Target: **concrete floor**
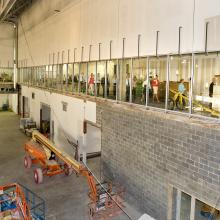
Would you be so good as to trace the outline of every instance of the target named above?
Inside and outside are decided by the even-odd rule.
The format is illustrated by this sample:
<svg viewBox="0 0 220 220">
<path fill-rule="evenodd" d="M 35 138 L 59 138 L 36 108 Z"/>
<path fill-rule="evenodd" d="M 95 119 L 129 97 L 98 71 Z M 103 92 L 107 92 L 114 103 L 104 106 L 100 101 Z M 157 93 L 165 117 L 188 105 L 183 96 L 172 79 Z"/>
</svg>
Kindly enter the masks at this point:
<svg viewBox="0 0 220 220">
<path fill-rule="evenodd" d="M 31 190 L 36 193 L 46 201 L 46 219 L 51 220 L 67 220 L 71 219 L 76 220 L 88 220 L 88 214 L 87 216 L 88 209 L 87 205 L 89 201 L 87 194 L 88 192 L 88 186 L 85 177 L 77 177 L 74 175 L 67 177 L 61 174 L 53 177 L 44 177 L 44 184 L 36 185 L 34 182 L 33 173 L 33 169 L 26 170 L 23 165 L 23 160 L 24 154 L 23 145 L 28 139 L 19 129 L 19 117 L 11 112 L 0 112 L 0 185 L 16 182 L 20 183 L 27 187 Z M 88 160 L 88 165 L 95 174 L 100 178 L 100 158 Z M 133 219 L 139 219 L 140 213 L 126 203 L 126 210 Z M 130 218 L 123 215 L 113 220 L 126 220 Z"/>
</svg>

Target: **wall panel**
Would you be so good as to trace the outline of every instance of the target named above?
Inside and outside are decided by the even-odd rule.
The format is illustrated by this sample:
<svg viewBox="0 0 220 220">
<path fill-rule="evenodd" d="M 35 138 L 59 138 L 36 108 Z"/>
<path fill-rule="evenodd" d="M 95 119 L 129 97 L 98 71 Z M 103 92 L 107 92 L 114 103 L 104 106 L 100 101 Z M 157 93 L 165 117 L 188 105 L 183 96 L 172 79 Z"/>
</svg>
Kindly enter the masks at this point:
<svg viewBox="0 0 220 220">
<path fill-rule="evenodd" d="M 44 4 L 42 0 L 35 4 L 21 17 L 28 41 L 31 46 L 31 53 L 35 60 L 35 64 L 46 64 L 50 53 L 64 51 L 67 56 L 67 50 L 70 49 L 71 61 L 73 61 L 73 54 L 74 48 L 77 48 L 77 61 L 81 61 L 81 47 L 84 46 L 84 61 L 89 60 L 89 45 L 92 45 L 91 60 L 98 60 L 98 45 L 102 42 L 101 51 L 101 59 L 105 59 L 109 57 L 109 43 L 112 39 L 112 57 L 119 58 L 122 56 L 122 38 L 126 37 L 125 57 L 137 56 L 137 43 L 138 35 L 141 34 L 141 42 L 140 55 L 154 55 L 156 46 L 156 31 L 160 31 L 158 52 L 159 54 L 178 53 L 178 28 L 182 26 L 181 43 L 181 52 L 188 53 L 192 53 L 193 43 L 193 29 L 194 1 L 190 0 L 139 0 L 135 1 L 129 0 L 78 0 L 72 1 L 58 7 L 60 1 L 56 1 L 56 3 L 46 0 Z M 195 25 L 194 50 L 201 51 L 204 49 L 204 26 L 206 19 L 220 15 L 220 2 L 217 0 L 200 0 L 202 1 L 195 0 Z M 28 50 L 20 27 L 19 44 L 19 59 L 22 60 L 26 59 L 30 60 L 30 54 Z M 214 49 L 218 49 L 218 45 L 210 42 L 210 48 Z M 214 34 L 209 34 L 217 39 L 218 34 L 216 29 Z M 56 14 L 53 10 L 60 7 L 60 12 Z"/>
</svg>

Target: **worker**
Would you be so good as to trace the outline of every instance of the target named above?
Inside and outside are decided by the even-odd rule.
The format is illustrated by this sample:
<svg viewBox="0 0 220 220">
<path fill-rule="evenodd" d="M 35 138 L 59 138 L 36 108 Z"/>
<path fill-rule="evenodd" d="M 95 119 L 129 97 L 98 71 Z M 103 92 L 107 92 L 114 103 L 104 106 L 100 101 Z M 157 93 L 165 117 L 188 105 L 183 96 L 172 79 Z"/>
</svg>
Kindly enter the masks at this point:
<svg viewBox="0 0 220 220">
<path fill-rule="evenodd" d="M 95 84 L 94 74 L 92 73 L 90 74 L 89 83 L 89 94 L 93 96 L 94 94 L 94 82 Z"/>
<path fill-rule="evenodd" d="M 212 81 L 209 86 L 209 97 L 212 98 L 213 96 L 214 86 L 216 83 L 216 78 L 213 78 Z M 209 103 L 209 108 L 212 109 L 212 102 Z"/>
<path fill-rule="evenodd" d="M 104 75 L 101 79 L 102 92 L 102 96 L 104 99 L 105 95 L 105 77 Z"/>
<path fill-rule="evenodd" d="M 184 83 L 184 79 L 181 79 L 179 84 L 178 87 L 178 92 L 182 94 L 184 94 L 186 90 Z"/>
<path fill-rule="evenodd" d="M 56 158 L 56 156 L 54 152 L 52 150 L 51 153 L 49 160 L 55 160 Z"/>
<path fill-rule="evenodd" d="M 110 84 L 109 74 L 107 74 L 107 80 L 106 78 L 107 84 L 107 92 L 106 90 L 107 94 L 107 98 L 109 98 Z"/>
<path fill-rule="evenodd" d="M 128 72 L 126 75 L 126 100 L 128 103 L 129 99 L 130 90 L 131 80 L 130 75 Z"/>
<path fill-rule="evenodd" d="M 184 79 L 181 79 L 179 84 L 178 87 L 178 92 L 181 93 L 179 94 L 183 96 L 182 100 L 183 104 L 184 107 L 185 105 L 185 99 L 184 98 L 185 94 L 184 94 L 186 90 L 184 83 Z"/>
<path fill-rule="evenodd" d="M 159 103 L 160 102 L 158 96 L 158 92 L 160 81 L 159 83 L 158 75 L 156 74 L 154 79 L 151 81 L 151 85 L 153 89 L 153 103 L 156 97 L 157 102 Z"/>
<path fill-rule="evenodd" d="M 83 71 L 80 75 L 79 79 L 80 83 L 80 88 L 81 92 L 85 92 L 85 83 L 84 74 Z"/>
<path fill-rule="evenodd" d="M 115 100 L 116 98 L 116 94 L 117 80 L 117 76 L 118 75 L 114 74 L 113 79 L 113 94 Z"/>
</svg>

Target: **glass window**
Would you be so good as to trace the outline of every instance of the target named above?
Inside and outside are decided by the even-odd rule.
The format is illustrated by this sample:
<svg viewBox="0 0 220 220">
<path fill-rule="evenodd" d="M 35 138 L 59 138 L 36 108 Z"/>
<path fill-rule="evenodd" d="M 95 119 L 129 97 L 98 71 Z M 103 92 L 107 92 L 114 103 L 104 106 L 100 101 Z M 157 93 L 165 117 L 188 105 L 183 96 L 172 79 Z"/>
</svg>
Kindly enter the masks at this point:
<svg viewBox="0 0 220 220">
<path fill-rule="evenodd" d="M 48 87 L 51 88 L 52 86 L 52 76 L 53 78 L 52 73 L 52 69 L 53 71 L 52 67 L 53 69 L 52 65 L 49 65 L 48 68 L 49 68 L 48 71 Z"/>
<path fill-rule="evenodd" d="M 195 58 L 195 64 L 193 84 L 193 113 L 195 114 L 218 118 L 220 117 L 220 76 L 219 72 L 220 68 L 220 57 L 215 53 L 211 54 L 211 53 L 207 55 L 196 55 Z"/>
<path fill-rule="evenodd" d="M 191 56 L 171 56 L 170 59 L 170 65 L 169 86 L 168 110 L 172 110 L 184 112 L 189 112 L 189 107 L 190 105 L 189 100 L 189 96 L 191 80 L 191 66 L 192 61 Z"/>
<path fill-rule="evenodd" d="M 130 101 L 131 85 L 131 59 L 124 59 L 119 61 L 120 65 L 119 70 L 119 99 L 120 101 L 124 101 L 128 102 Z"/>
<path fill-rule="evenodd" d="M 96 62 L 90 62 L 88 65 L 88 83 L 87 81 L 88 89 L 88 95 L 94 96 L 96 94 L 95 87 L 95 83 L 96 67 Z"/>
<path fill-rule="evenodd" d="M 56 88 L 61 91 L 62 91 L 63 87 L 63 64 L 58 64 L 57 67 L 56 83 L 57 84 Z"/>
<path fill-rule="evenodd" d="M 57 80 L 56 82 L 57 76 L 57 65 L 53 65 L 52 76 L 52 88 L 56 88 L 57 86 Z"/>
<path fill-rule="evenodd" d="M 32 72 L 30 67 L 27 67 L 28 75 L 28 85 L 31 85 L 32 79 Z"/>
<path fill-rule="evenodd" d="M 61 83 L 62 85 L 61 86 L 61 90 L 67 91 L 68 90 L 67 86 L 68 82 L 68 64 L 63 64 L 62 67 Z"/>
<path fill-rule="evenodd" d="M 0 68 L 0 81 L 7 82 L 13 82 L 13 68 Z"/>
<path fill-rule="evenodd" d="M 154 107 L 161 108 L 165 108 L 166 92 L 166 85 L 167 65 L 167 57 L 156 57 L 154 58 L 150 58 L 149 61 L 149 83 L 148 88 L 149 86 L 148 99 L 148 105 Z"/>
<path fill-rule="evenodd" d="M 49 67 L 50 66 L 46 65 L 45 79 L 45 86 L 48 87 L 49 87 Z"/>
<path fill-rule="evenodd" d="M 216 209 L 215 208 L 208 205 L 209 204 L 204 203 L 199 200 L 196 200 L 195 205 L 195 220 L 218 220 L 220 215 L 220 211 Z"/>
<path fill-rule="evenodd" d="M 80 63 L 80 69 L 79 84 L 79 92 L 86 94 L 87 90 L 87 80 L 88 76 L 87 78 L 88 73 L 86 72 L 88 72 L 87 67 L 87 63 Z"/>
<path fill-rule="evenodd" d="M 73 83 L 74 87 L 73 85 L 74 92 L 79 92 L 79 72 L 80 64 L 78 63 L 74 63 L 74 85 Z"/>
<path fill-rule="evenodd" d="M 34 85 L 35 87 L 36 83 L 36 67 L 33 67 L 31 68 L 32 72 L 32 85 Z"/>
<path fill-rule="evenodd" d="M 67 77 L 68 75 L 67 80 L 67 91 L 69 92 L 73 92 L 73 64 L 67 64 Z"/>
<path fill-rule="evenodd" d="M 116 60 L 111 60 L 107 62 L 107 78 L 109 82 L 108 88 L 109 92 L 107 92 L 107 98 L 111 99 L 116 100 L 117 83 L 118 82 L 117 77 L 118 74 L 117 73 L 118 66 L 117 65 L 118 61 Z"/>
<path fill-rule="evenodd" d="M 28 68 L 26 66 L 24 69 L 25 81 L 24 80 L 25 84 L 28 84 Z"/>
<path fill-rule="evenodd" d="M 181 201 L 180 218 L 182 220 L 188 220 L 190 219 L 191 203 L 191 196 L 183 192 L 181 194 Z"/>
<path fill-rule="evenodd" d="M 97 85 L 97 96 L 99 97 L 103 97 L 104 99 L 105 95 L 105 83 L 106 67 L 106 62 L 104 61 L 99 61 L 101 62 L 97 62 L 97 81 L 96 79 Z M 106 87 L 106 91 L 107 95 L 109 93 L 107 88 Z"/>
<path fill-rule="evenodd" d="M 132 102 L 138 104 L 145 104 L 146 100 L 146 94 L 147 76 L 147 59 L 145 58 L 142 58 L 138 59 L 133 59 L 133 65 L 132 84 Z"/>
<path fill-rule="evenodd" d="M 32 69 L 29 67 L 27 67 L 28 75 L 28 85 L 31 85 L 32 81 Z"/>
</svg>

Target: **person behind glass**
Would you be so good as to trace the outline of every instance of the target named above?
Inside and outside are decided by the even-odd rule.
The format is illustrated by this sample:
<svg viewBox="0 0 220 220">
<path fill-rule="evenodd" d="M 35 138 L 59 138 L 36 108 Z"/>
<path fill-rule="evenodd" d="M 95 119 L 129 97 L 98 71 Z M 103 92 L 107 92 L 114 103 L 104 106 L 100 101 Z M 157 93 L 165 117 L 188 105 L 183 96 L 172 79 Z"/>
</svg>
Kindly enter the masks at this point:
<svg viewBox="0 0 220 220">
<path fill-rule="evenodd" d="M 130 75 L 128 72 L 126 75 L 126 101 L 129 101 L 130 88 L 131 82 Z"/>
<path fill-rule="evenodd" d="M 116 97 L 116 92 L 117 80 L 117 76 L 118 75 L 114 74 L 113 79 L 113 95 L 115 99 Z"/>
<path fill-rule="evenodd" d="M 107 97 L 109 97 L 110 83 L 109 74 L 107 74 Z"/>
<path fill-rule="evenodd" d="M 148 93 L 149 97 L 152 97 L 152 90 L 151 86 L 152 76 L 151 75 L 149 79 L 149 83 L 148 83 L 147 82 L 147 78 L 142 84 L 143 89 L 142 92 L 143 90 L 142 98 L 142 102 L 146 104 L 146 94 L 147 90 L 145 89 L 148 89 Z M 147 83 L 148 85 L 147 87 Z"/>
<path fill-rule="evenodd" d="M 146 103 L 146 93 L 147 83 L 147 79 L 145 79 L 142 84 L 143 89 L 142 92 L 143 90 L 142 98 L 142 102 L 145 103 Z"/>
<path fill-rule="evenodd" d="M 81 73 L 79 78 L 80 84 L 80 88 L 82 93 L 84 90 L 84 73 Z"/>
<path fill-rule="evenodd" d="M 103 99 L 105 96 L 105 77 L 104 75 L 101 79 L 102 93 Z"/>
<path fill-rule="evenodd" d="M 186 90 L 184 83 L 184 79 L 181 79 L 179 84 L 178 87 L 178 91 L 182 96 L 186 96 L 184 94 Z M 185 100 L 186 99 L 182 98 L 183 105 L 185 106 Z"/>
<path fill-rule="evenodd" d="M 214 87 L 215 83 L 216 85 L 216 79 L 214 78 L 213 77 L 212 81 L 209 86 L 209 97 L 212 98 L 213 97 Z M 212 109 L 212 102 L 209 103 L 209 108 Z"/>
<path fill-rule="evenodd" d="M 90 95 L 94 95 L 94 82 L 95 84 L 94 74 L 92 73 L 90 74 L 89 83 L 89 93 Z"/>
<path fill-rule="evenodd" d="M 137 81 L 137 77 L 135 76 L 133 77 L 132 86 L 132 98 L 133 102 L 135 102 L 136 96 L 136 91 Z"/>
<path fill-rule="evenodd" d="M 159 83 L 158 75 L 154 76 L 156 77 L 151 81 L 151 83 L 153 90 L 153 103 L 155 99 L 156 97 L 156 99 L 159 104 L 158 92 L 160 81 Z"/>
<path fill-rule="evenodd" d="M 100 73 L 97 73 L 96 81 L 97 91 L 97 96 L 99 96 L 100 92 L 100 84 L 101 82 L 100 77 Z"/>
</svg>

